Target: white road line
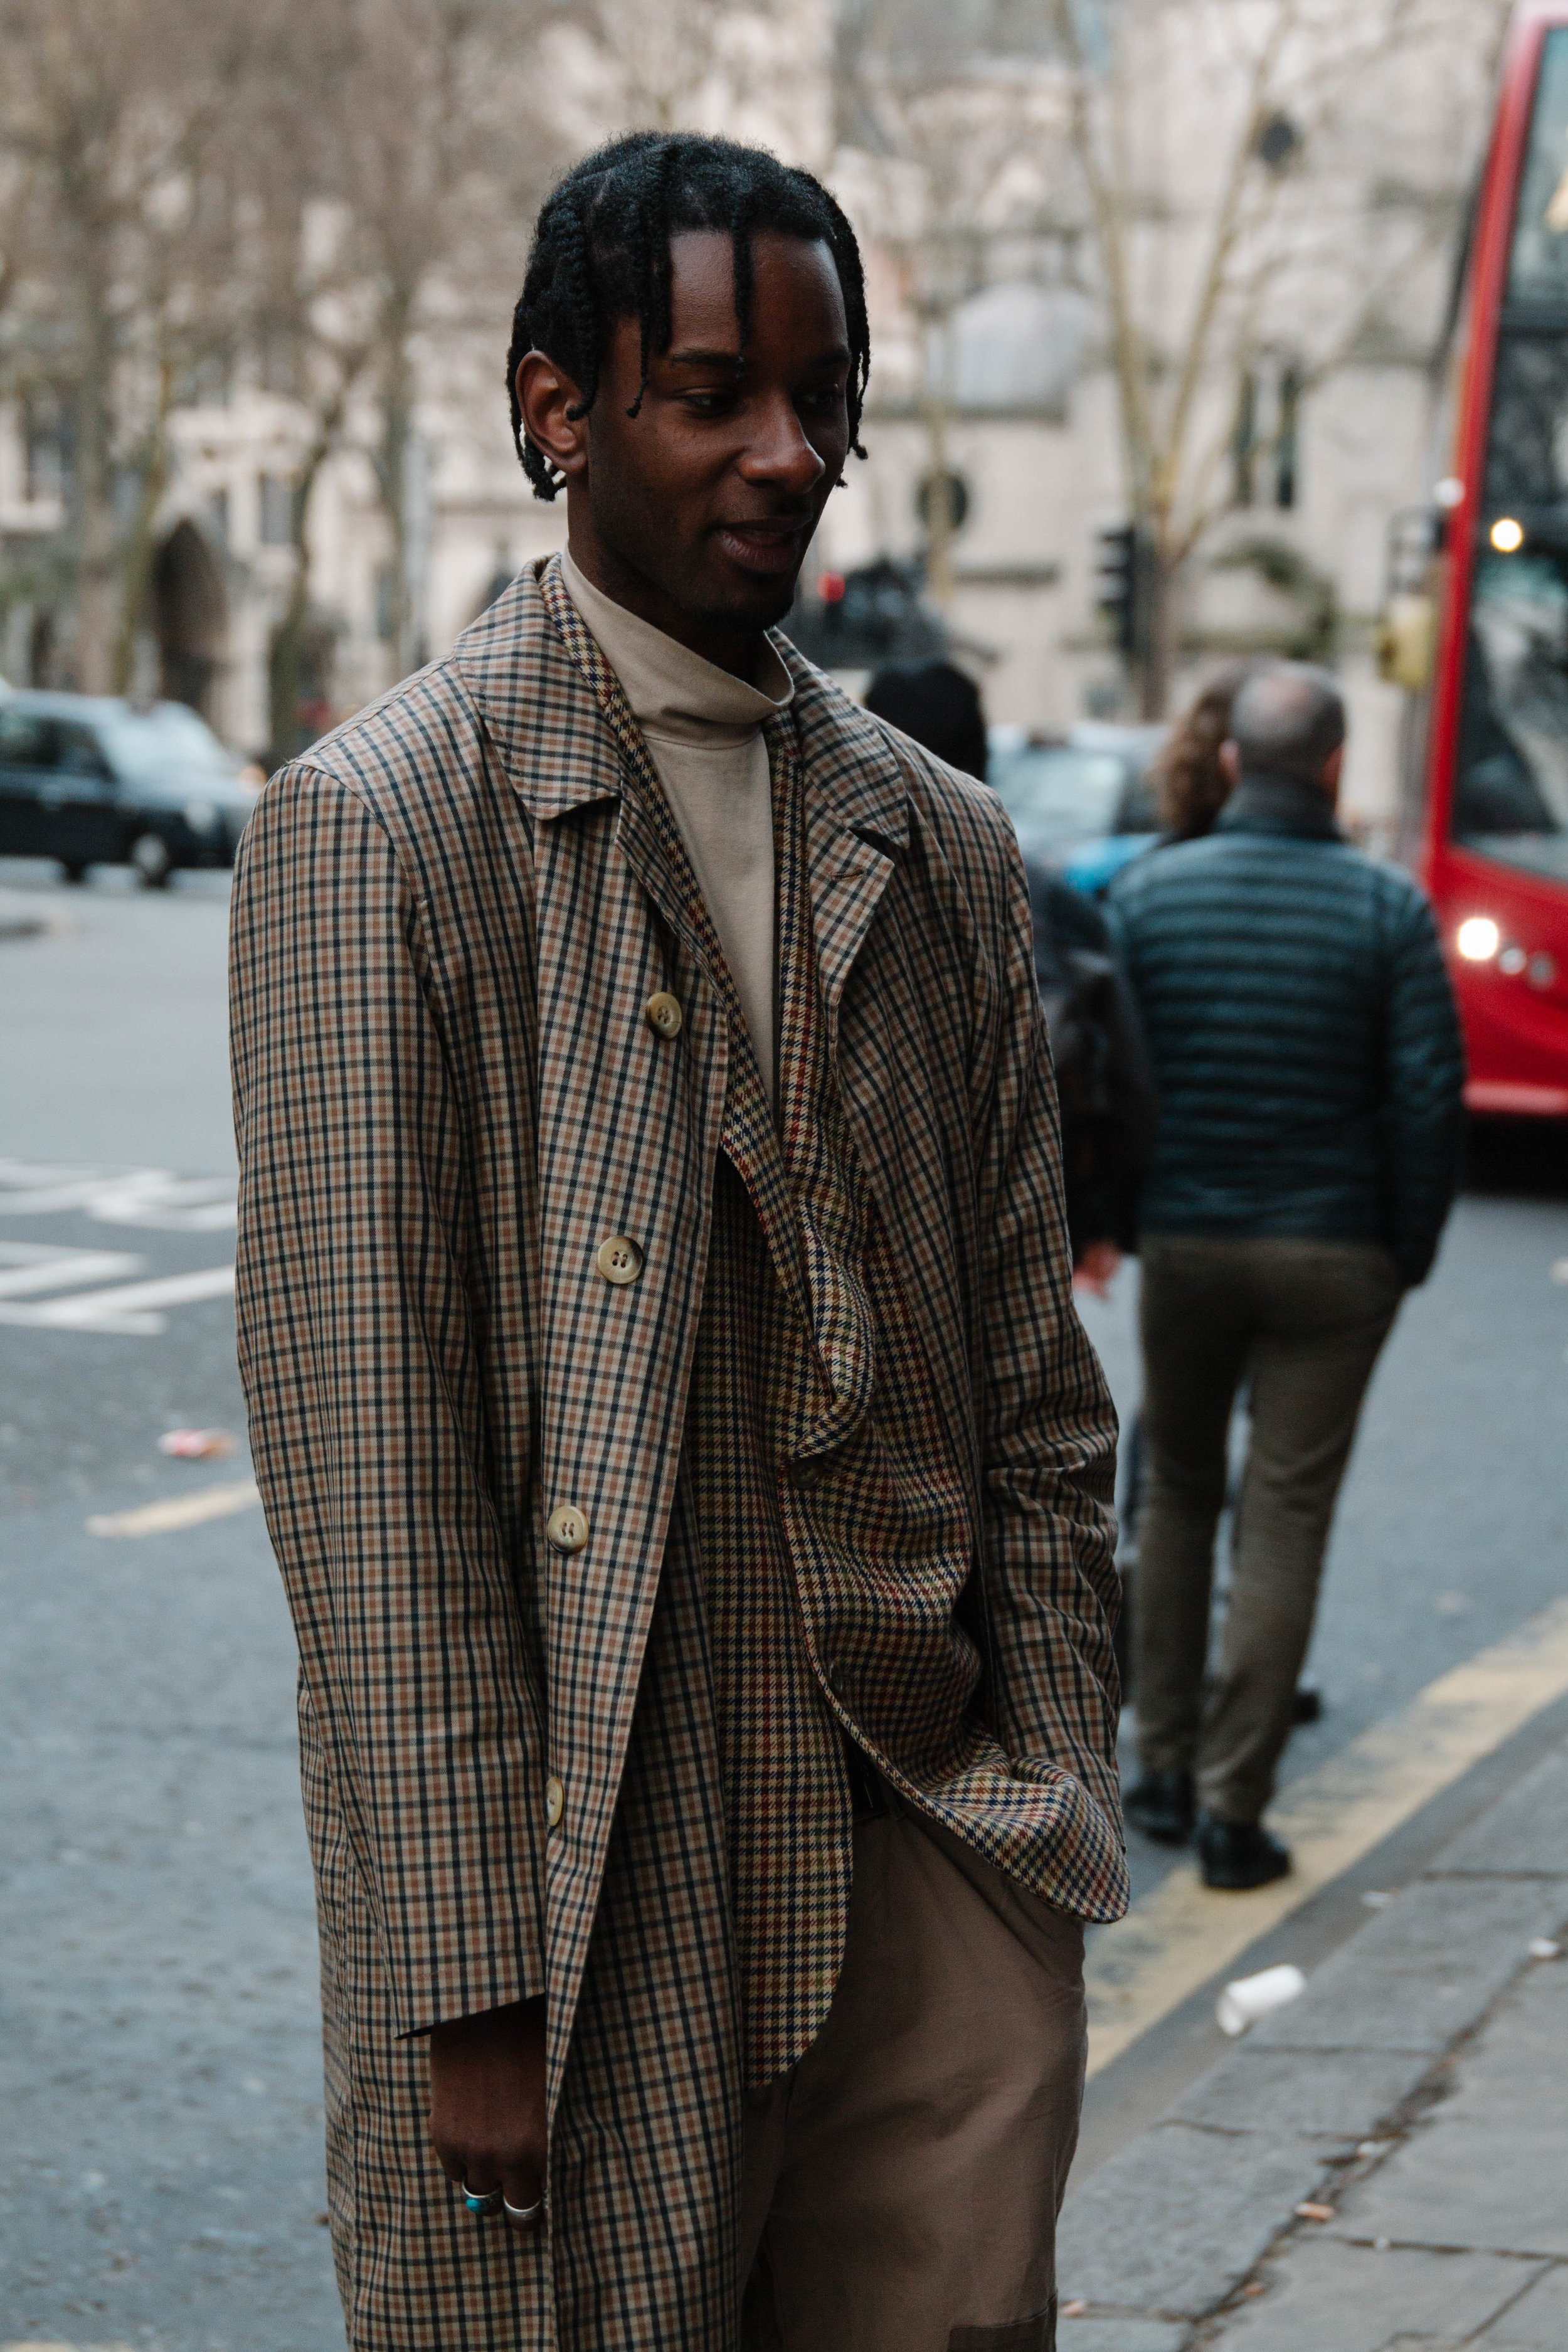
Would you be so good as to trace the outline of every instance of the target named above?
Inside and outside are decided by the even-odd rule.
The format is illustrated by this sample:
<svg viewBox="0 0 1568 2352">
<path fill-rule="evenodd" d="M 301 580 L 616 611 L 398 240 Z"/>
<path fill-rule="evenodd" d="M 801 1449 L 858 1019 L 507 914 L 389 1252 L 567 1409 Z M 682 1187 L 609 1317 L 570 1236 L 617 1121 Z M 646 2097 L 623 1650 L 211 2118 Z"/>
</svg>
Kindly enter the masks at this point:
<svg viewBox="0 0 1568 2352">
<path fill-rule="evenodd" d="M 1205 1889 L 1191 1862 L 1183 1863 L 1115 1925 L 1096 1932 L 1085 1969 L 1089 2008 L 1089 2072 L 1092 2075 L 1227 1965 L 1251 1943 L 1343 1874 L 1420 1808 L 1568 1689 L 1568 1598 L 1550 1604 L 1514 1633 L 1430 1684 L 1403 1712 L 1374 1725 L 1314 1771 L 1288 1785 L 1268 1814 L 1269 1823 L 1292 1849 L 1294 1869 L 1289 1877 L 1247 1894 Z"/>
<path fill-rule="evenodd" d="M 149 1168 L 53 1167 L 0 1158 L 0 1215 L 51 1215 L 80 1211 L 99 1221 L 171 1232 L 213 1232 L 233 1227 L 237 1221 L 237 1180 L 229 1177 L 181 1177 L 167 1170 Z"/>
<path fill-rule="evenodd" d="M 216 1518 L 240 1513 L 260 1503 L 259 1491 L 254 1479 L 211 1486 L 121 1512 L 92 1515 L 86 1521 L 86 1532 L 98 1537 L 135 1537 L 179 1530 Z"/>
<path fill-rule="evenodd" d="M 41 1291 L 61 1290 L 90 1282 L 101 1283 L 110 1276 L 125 1277 L 141 1272 L 146 1262 L 144 1256 L 132 1253 L 69 1248 L 58 1245 L 0 1243 L 0 1299 L 11 1299 Z"/>
<path fill-rule="evenodd" d="M 12 1306 L 0 1302 L 0 1324 L 35 1328 L 134 1336 L 156 1336 L 165 1328 L 161 1308 L 233 1294 L 236 1268 L 231 1265 L 132 1283 L 29 1306 Z"/>
</svg>

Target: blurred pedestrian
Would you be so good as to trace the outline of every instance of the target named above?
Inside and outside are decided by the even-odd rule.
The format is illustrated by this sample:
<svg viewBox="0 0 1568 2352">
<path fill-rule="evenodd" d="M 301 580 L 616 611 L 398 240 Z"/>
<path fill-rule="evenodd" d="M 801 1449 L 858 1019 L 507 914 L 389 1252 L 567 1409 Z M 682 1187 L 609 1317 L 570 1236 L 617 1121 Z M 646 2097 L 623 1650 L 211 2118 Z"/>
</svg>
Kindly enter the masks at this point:
<svg viewBox="0 0 1568 2352">
<path fill-rule="evenodd" d="M 236 1087 L 243 1177 L 238 1301 L 257 1467 L 301 1640 L 301 1738 L 323 1926 L 331 2222 L 354 2350 L 446 2347 L 945 2352 L 959 2340 L 1047 2344 L 1054 2331 L 1054 2221 L 1076 2139 L 1084 2058 L 1082 1921 L 1116 1916 L 1126 1898 L 1114 1759 L 1112 1410 L 1072 1305 L 1047 1057 L 1014 837 L 998 803 L 858 708 L 778 635 L 809 541 L 857 442 L 869 352 L 860 256 L 844 214 L 809 174 L 722 140 L 639 132 L 588 156 L 547 200 L 535 231 L 508 366 L 518 452 L 539 496 L 567 492 L 567 551 L 530 564 L 455 646 L 273 780 L 247 832 L 235 906 Z"/>
<path fill-rule="evenodd" d="M 1205 836 L 1211 831 L 1234 786 L 1222 754 L 1230 735 L 1233 704 L 1243 685 L 1269 665 L 1267 657 L 1248 656 L 1229 661 L 1214 671 L 1172 729 L 1154 762 L 1153 771 L 1162 846 Z"/>
<path fill-rule="evenodd" d="M 1036 971 L 1050 1036 L 1061 1130 L 1064 1189 L 1076 1289 L 1104 1297 L 1125 1253 L 1134 1244 L 1136 1202 L 1153 1139 L 1153 1097 L 1137 1013 L 1114 952 L 1104 919 L 1093 902 L 1036 861 L 1026 861 Z M 982 698 L 974 681 L 951 662 L 887 665 L 873 676 L 866 693 L 865 707 L 957 769 L 984 782 L 987 764 L 987 731 Z"/>
<path fill-rule="evenodd" d="M 973 679 L 953 663 L 940 658 L 913 663 L 886 665 L 873 675 L 864 695 L 864 707 L 960 772 L 984 782 L 988 765 L 987 729 L 981 692 Z"/>
<path fill-rule="evenodd" d="M 1426 1277 L 1456 1186 L 1464 1068 L 1456 1011 L 1429 906 L 1406 875 L 1366 858 L 1342 840 L 1333 817 L 1343 755 L 1344 709 L 1331 677 L 1305 665 L 1276 665 L 1242 685 L 1223 760 L 1237 786 L 1210 835 L 1139 862 L 1117 880 L 1110 908 L 1148 1035 L 1161 1108 L 1155 1154 L 1140 1212 L 1145 1452 L 1134 1646 L 1141 1779 L 1126 1801 L 1127 1817 L 1153 1838 L 1181 1843 L 1193 1832 L 1207 1885 L 1248 1887 L 1285 1873 L 1290 1858 L 1260 1822 L 1291 1720 L 1331 1515 L 1366 1385 L 1404 1292 Z M 1231 1582 L 1218 1674 L 1205 1708 L 1214 1546 L 1226 1486 L 1227 1430 L 1244 1381 L 1252 1427 L 1233 1534 Z"/>
</svg>

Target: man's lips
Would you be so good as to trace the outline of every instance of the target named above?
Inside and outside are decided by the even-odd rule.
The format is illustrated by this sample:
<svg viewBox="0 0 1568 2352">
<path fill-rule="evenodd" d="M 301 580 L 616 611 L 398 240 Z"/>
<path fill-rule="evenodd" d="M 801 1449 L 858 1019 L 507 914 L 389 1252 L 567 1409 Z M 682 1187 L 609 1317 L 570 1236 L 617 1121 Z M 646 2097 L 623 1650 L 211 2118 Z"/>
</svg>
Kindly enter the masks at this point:
<svg viewBox="0 0 1568 2352">
<path fill-rule="evenodd" d="M 799 561 L 804 541 L 810 530 L 810 521 L 805 518 L 740 521 L 718 527 L 715 535 L 728 555 L 743 568 L 758 574 L 775 574 L 785 572 Z"/>
</svg>

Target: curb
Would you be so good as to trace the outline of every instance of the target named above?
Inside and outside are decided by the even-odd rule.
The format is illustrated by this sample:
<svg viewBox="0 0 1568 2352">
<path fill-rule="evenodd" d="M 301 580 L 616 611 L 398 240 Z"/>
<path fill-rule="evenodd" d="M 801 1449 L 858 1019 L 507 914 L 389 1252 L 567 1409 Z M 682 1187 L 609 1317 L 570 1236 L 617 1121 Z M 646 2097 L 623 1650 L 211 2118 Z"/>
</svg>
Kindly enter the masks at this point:
<svg viewBox="0 0 1568 2352">
<path fill-rule="evenodd" d="M 1439 2089 L 1448 2056 L 1531 1963 L 1527 1947 L 1568 1919 L 1568 1742 L 1552 1750 L 1326 1962 L 1296 2003 L 1261 2021 L 1142 2136 L 1100 2168 L 1064 2209 L 1058 2241 L 1062 2352 L 1186 2352 L 1280 2239 L 1303 2228 L 1294 2210 L 1302 2201 L 1331 2202 L 1343 2186 L 1380 2160 Z"/>
<path fill-rule="evenodd" d="M 50 935 L 62 935 L 75 929 L 74 919 L 42 898 L 37 899 L 26 893 L 0 890 L 0 941 L 39 938 Z"/>
</svg>

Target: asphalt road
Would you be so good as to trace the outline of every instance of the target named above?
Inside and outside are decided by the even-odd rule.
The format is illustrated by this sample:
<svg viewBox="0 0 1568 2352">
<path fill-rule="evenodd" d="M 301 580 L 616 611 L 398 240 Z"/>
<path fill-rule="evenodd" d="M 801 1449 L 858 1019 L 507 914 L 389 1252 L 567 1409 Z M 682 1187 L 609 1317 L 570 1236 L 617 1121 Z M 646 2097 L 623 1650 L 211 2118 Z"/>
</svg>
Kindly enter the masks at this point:
<svg viewBox="0 0 1568 2352">
<path fill-rule="evenodd" d="M 223 1037 L 224 881 L 198 877 L 162 897 L 128 892 L 116 877 L 68 892 L 43 868 L 0 865 L 0 890 L 18 890 L 68 927 L 0 945 L 0 1560 L 6 1638 L 0 1654 L 0 2347 L 39 2340 L 159 2352 L 329 2352 L 342 2343 L 321 2212 L 321 2102 L 311 1897 L 293 1759 L 292 1641 L 258 1509 L 152 1533 L 94 1534 L 88 1525 L 244 1483 L 248 1474 L 225 1274 L 234 1252 L 225 1198 L 233 1163 Z M 1541 1607 L 1563 1586 L 1563 1413 L 1568 1392 L 1567 1167 L 1536 1140 L 1489 1138 L 1430 1286 L 1408 1301 L 1379 1371 L 1342 1508 L 1310 1670 L 1327 1703 L 1322 1721 L 1293 1740 L 1286 1769 L 1300 1772 Z M 1136 1401 L 1134 1271 L 1110 1305 L 1086 1310 L 1124 1412 Z M 156 1448 L 166 1429 L 217 1426 L 241 1441 L 227 1457 L 176 1463 Z M 1147 1847 L 1133 1857 L 1141 1891 L 1168 1864 Z"/>
</svg>

